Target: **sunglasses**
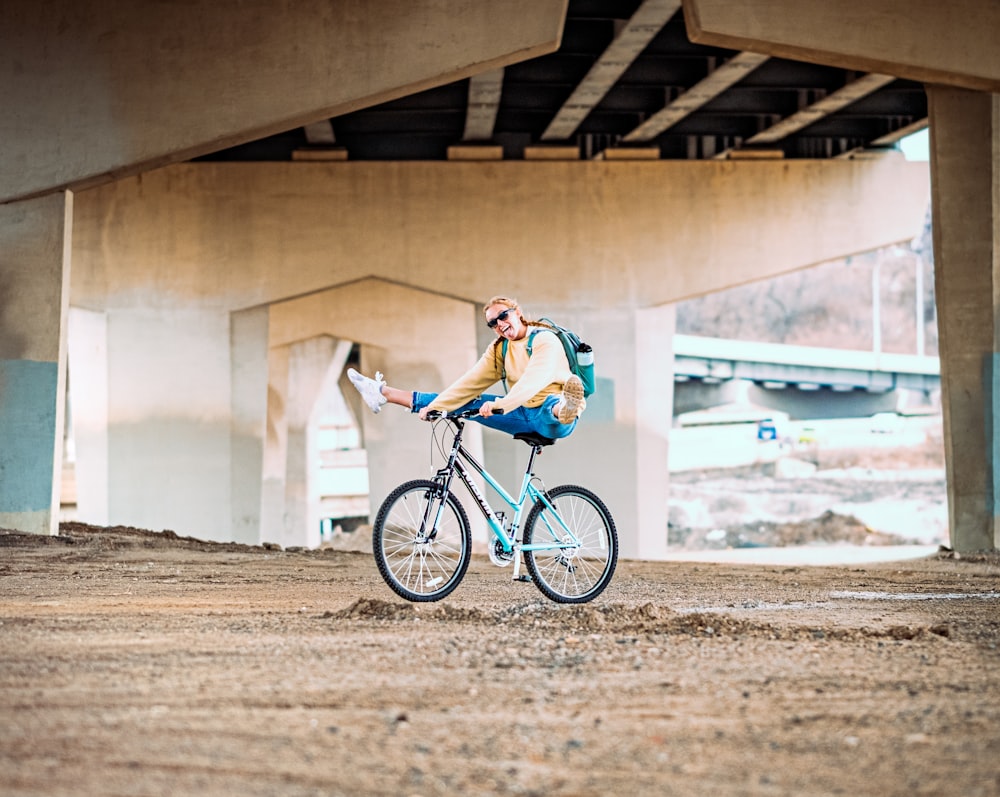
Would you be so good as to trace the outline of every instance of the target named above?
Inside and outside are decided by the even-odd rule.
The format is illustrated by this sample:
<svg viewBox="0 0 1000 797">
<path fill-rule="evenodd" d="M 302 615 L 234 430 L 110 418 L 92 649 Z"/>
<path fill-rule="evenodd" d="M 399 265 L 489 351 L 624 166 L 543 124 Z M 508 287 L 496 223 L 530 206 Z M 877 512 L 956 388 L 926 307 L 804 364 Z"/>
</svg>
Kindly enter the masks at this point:
<svg viewBox="0 0 1000 797">
<path fill-rule="evenodd" d="M 510 308 L 505 310 L 500 313 L 495 317 L 493 319 L 487 320 L 487 326 L 491 329 L 495 329 L 498 323 L 506 320 L 510 313 L 514 310 Z"/>
</svg>

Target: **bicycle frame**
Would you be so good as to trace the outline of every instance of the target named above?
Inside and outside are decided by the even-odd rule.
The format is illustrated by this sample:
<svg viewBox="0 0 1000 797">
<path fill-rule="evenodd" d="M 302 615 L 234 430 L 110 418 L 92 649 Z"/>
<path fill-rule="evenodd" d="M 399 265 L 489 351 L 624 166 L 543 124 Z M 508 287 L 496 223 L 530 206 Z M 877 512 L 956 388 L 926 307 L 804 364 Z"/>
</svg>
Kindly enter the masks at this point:
<svg viewBox="0 0 1000 797">
<path fill-rule="evenodd" d="M 466 506 L 456 496 L 455 478 L 464 483 L 488 523 L 488 560 L 501 569 L 513 563 L 513 581 L 534 583 L 543 595 L 557 603 L 585 603 L 600 595 L 613 577 L 618 555 L 618 538 L 612 515 L 600 497 L 585 487 L 567 483 L 548 488 L 534 472 L 535 457 L 554 441 L 530 431 L 513 435 L 531 449 L 518 493 L 508 492 L 462 444 L 464 425 L 478 413 L 478 409 L 465 408 L 453 413 L 424 413 L 426 420 L 450 422 L 439 438 L 436 424 L 431 439 L 445 463 L 432 477 L 409 480 L 396 487 L 382 502 L 372 527 L 373 551 L 377 568 L 391 590 L 404 599 L 417 602 L 441 600 L 453 592 L 467 573 L 473 553 L 473 531 Z M 486 497 L 487 485 L 501 498 Z M 446 442 L 446 430 L 453 433 L 453 438 Z"/>
<path fill-rule="evenodd" d="M 505 552 L 514 551 L 514 579 L 518 578 L 520 569 L 520 557 L 515 554 L 521 550 L 545 550 L 581 548 L 581 543 L 546 496 L 534 483 L 535 476 L 532 471 L 535 458 L 541 446 L 531 445 L 531 451 L 517 498 L 513 497 L 462 445 L 464 422 L 458 418 L 448 417 L 455 428 L 455 435 L 447 462 L 444 467 L 438 470 L 435 479 L 442 485 L 442 498 L 450 491 L 453 477 L 456 472 L 469 491 L 486 520 L 494 536 L 499 539 Z M 559 542 L 523 544 L 517 540 L 524 508 L 533 506 L 537 502 L 541 502 L 549 511 L 540 517 Z M 473 479 L 470 469 L 481 477 L 500 497 L 512 511 L 509 533 Z M 444 505 L 443 499 L 439 504 L 432 528 L 437 528 Z M 558 534 L 551 518 L 558 525 Z"/>
</svg>

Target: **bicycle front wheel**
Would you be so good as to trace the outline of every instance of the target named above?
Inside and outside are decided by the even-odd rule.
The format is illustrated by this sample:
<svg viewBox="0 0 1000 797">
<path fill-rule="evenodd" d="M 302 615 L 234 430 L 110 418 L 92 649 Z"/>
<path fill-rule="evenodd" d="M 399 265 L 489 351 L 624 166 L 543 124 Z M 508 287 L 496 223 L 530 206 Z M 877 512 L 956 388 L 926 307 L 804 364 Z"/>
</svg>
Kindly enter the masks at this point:
<svg viewBox="0 0 1000 797">
<path fill-rule="evenodd" d="M 467 515 L 453 493 L 443 491 L 440 485 L 430 480 L 416 480 L 399 485 L 384 501 L 377 514 L 373 529 L 373 552 L 380 573 L 390 588 L 398 595 L 410 601 L 425 602 L 440 600 L 452 592 L 461 581 L 468 567 L 471 554 L 471 531 Z"/>
<path fill-rule="evenodd" d="M 526 518 L 523 542 L 525 546 L 533 545 L 546 547 L 523 551 L 524 561 L 535 584 L 547 598 L 562 603 L 582 603 L 590 601 L 603 591 L 614 575 L 618 554 L 618 538 L 613 518 L 602 500 L 588 489 L 573 485 L 563 485 L 546 492 L 548 503 L 538 500 Z"/>
</svg>

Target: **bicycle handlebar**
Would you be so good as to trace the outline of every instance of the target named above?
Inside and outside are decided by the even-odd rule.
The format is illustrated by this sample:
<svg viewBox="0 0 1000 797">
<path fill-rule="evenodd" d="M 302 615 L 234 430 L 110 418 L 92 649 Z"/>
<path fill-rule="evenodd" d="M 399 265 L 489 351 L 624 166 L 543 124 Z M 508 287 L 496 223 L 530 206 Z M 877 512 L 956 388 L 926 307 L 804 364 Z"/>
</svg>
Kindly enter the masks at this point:
<svg viewBox="0 0 1000 797">
<path fill-rule="evenodd" d="M 479 413 L 478 409 L 470 409 L 459 412 L 455 411 L 445 413 L 438 411 L 431 411 L 427 413 L 426 420 L 435 420 L 443 418 L 452 419 L 466 419 L 478 416 Z M 505 410 L 498 408 L 493 410 L 493 415 L 503 415 Z"/>
</svg>

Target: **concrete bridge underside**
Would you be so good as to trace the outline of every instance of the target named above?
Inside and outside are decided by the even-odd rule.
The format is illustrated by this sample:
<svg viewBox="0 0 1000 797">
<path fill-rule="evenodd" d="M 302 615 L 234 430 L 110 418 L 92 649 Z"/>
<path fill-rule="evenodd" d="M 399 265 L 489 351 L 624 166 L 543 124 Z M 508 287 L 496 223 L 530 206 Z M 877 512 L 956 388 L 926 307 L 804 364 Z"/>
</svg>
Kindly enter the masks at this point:
<svg viewBox="0 0 1000 797">
<path fill-rule="evenodd" d="M 361 344 L 363 368 L 383 370 L 397 386 L 439 389 L 468 365 L 488 340 L 477 306 L 496 291 L 507 292 L 579 329 L 598 351 L 603 390 L 578 433 L 543 457 L 546 478 L 589 483 L 607 498 L 620 522 L 625 556 L 658 557 L 665 551 L 672 302 L 912 237 L 919 229 L 928 193 L 925 172 L 900 160 L 824 162 L 575 163 L 189 164 L 150 169 L 268 131 L 330 117 L 332 110 L 397 95 L 543 51 L 558 41 L 560 3 L 526 3 L 515 26 L 489 3 L 346 3 L 347 34 L 331 23 L 306 58 L 299 46 L 318 10 L 261 4 L 221 41 L 183 36 L 185 70 L 178 76 L 146 74 L 134 41 L 115 49 L 111 75 L 147 77 L 144 91 L 122 91 L 100 103 L 86 71 L 31 98 L 32 118 L 41 123 L 64 111 L 73 87 L 84 144 L 74 147 L 52 126 L 12 123 L 15 155 L 0 166 L 0 389 L 0 526 L 51 533 L 57 518 L 68 337 L 77 438 L 82 520 L 169 528 L 217 539 L 308 541 L 308 490 L 289 482 L 288 456 L 331 362 L 343 365 L 345 342 Z M 935 240 L 952 541 L 961 551 L 996 547 L 996 308 L 999 106 L 993 83 L 954 87 L 965 68 L 957 52 L 945 68 L 935 60 L 924 74 L 948 73 L 948 89 L 930 85 Z M 375 499 L 426 463 L 428 429 L 392 409 L 362 417 Z M 4 60 L 3 94 L 23 98 L 14 61 L 41 58 L 47 76 L 85 60 L 71 49 L 22 52 Z M 491 468 L 512 474 L 518 452 L 486 435 L 482 443 Z M 910 10 L 915 41 L 935 30 L 934 10 Z M 223 88 L 236 67 L 253 76 L 254 92 Z M 64 18 L 70 29 L 96 24 L 66 2 Z M 369 56 L 385 51 L 387 31 L 402 44 L 396 60 Z M 158 126 L 155 109 L 169 100 L 171 123 Z M 996 53 L 990 52 L 987 82 L 1000 74 Z M 24 20 L 45 27 L 24 2 Z M 201 108 L 218 106 L 223 112 L 207 120 Z M 859 37 L 846 8 L 841 23 Z M 290 15 L 273 39 L 271 22 Z M 314 56 L 341 48 L 333 61 Z"/>
</svg>

